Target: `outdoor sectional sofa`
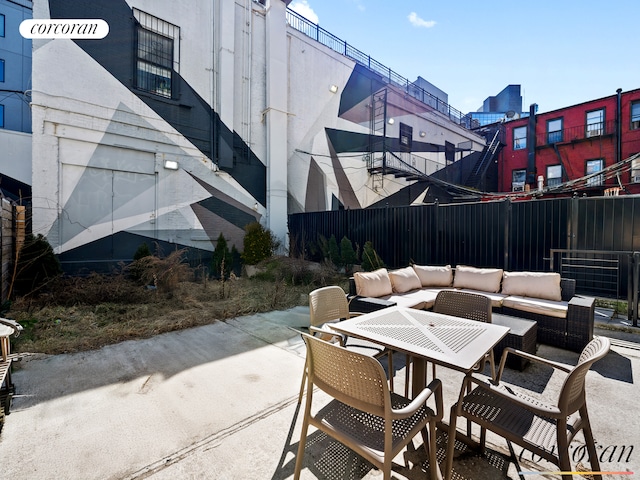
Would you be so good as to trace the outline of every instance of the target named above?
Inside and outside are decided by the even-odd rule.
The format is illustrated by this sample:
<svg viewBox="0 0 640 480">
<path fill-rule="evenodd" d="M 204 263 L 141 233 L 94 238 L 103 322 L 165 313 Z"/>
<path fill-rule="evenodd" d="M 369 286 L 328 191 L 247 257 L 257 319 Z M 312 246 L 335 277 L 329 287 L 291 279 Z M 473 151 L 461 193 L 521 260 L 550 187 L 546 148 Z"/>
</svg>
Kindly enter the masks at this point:
<svg viewBox="0 0 640 480">
<path fill-rule="evenodd" d="M 427 266 L 413 265 L 402 269 L 390 270 L 382 268 L 372 272 L 357 272 L 350 279 L 350 310 L 365 313 L 395 305 L 408 308 L 431 309 L 437 294 L 441 289 L 456 289 L 487 296 L 491 299 L 493 311 L 504 315 L 537 321 L 537 342 L 579 352 L 592 339 L 595 309 L 595 298 L 575 295 L 575 280 L 561 278 L 557 272 L 511 272 L 495 268 L 478 268 L 460 265 L 455 268 L 448 266 Z"/>
</svg>

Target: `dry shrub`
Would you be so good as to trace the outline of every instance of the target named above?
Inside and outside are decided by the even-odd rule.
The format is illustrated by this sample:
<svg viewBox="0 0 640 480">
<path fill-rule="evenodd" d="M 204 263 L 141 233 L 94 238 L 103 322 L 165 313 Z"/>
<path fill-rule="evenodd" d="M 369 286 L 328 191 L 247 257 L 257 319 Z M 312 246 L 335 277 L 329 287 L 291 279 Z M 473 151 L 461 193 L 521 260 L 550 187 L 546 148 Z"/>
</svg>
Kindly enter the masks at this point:
<svg viewBox="0 0 640 480">
<path fill-rule="evenodd" d="M 193 281 L 180 281 L 174 284 L 170 295 L 159 295 L 122 275 L 108 276 L 92 275 L 88 277 L 62 279 L 55 285 L 55 293 L 16 299 L 8 315 L 21 323 L 25 329 L 14 343 L 15 351 L 54 354 L 94 349 L 121 341 L 145 338 L 158 334 L 212 323 L 230 318 L 274 310 L 281 310 L 307 304 L 308 292 L 320 286 L 335 284 L 347 288 L 346 277 L 325 277 L 325 284 L 286 284 L 283 279 L 273 280 L 249 279 L 245 278 L 225 280 L 225 296 L 215 295 L 220 282 L 197 283 Z M 317 267 L 314 278 L 323 276 L 321 268 Z"/>
<path fill-rule="evenodd" d="M 151 285 L 155 287 L 160 291 L 171 294 L 177 287 L 179 283 L 191 277 L 192 273 L 191 269 L 184 259 L 187 250 L 183 249 L 174 251 L 165 257 L 151 256 L 145 256 L 133 262 L 130 268 L 134 269 L 142 282 L 147 285 Z"/>
</svg>

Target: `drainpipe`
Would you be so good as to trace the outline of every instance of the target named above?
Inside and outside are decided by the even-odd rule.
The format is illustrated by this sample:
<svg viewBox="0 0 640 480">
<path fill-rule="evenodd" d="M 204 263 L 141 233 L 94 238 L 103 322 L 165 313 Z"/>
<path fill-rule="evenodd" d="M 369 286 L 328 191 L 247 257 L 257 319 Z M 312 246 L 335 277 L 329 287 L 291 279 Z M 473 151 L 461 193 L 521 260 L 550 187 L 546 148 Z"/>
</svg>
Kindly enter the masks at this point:
<svg viewBox="0 0 640 480">
<path fill-rule="evenodd" d="M 623 89 L 619 88 L 616 90 L 617 94 L 616 119 L 616 162 L 620 162 L 622 159 L 621 142 L 622 144 L 622 135 L 621 128 L 622 124 L 621 95 Z"/>
<path fill-rule="evenodd" d="M 528 136 L 527 142 L 528 158 L 527 165 L 526 184 L 532 185 L 536 183 L 536 172 L 537 174 L 535 159 L 536 161 L 535 149 L 536 131 L 536 120 L 537 104 L 534 103 L 530 105 L 527 136 Z"/>
</svg>

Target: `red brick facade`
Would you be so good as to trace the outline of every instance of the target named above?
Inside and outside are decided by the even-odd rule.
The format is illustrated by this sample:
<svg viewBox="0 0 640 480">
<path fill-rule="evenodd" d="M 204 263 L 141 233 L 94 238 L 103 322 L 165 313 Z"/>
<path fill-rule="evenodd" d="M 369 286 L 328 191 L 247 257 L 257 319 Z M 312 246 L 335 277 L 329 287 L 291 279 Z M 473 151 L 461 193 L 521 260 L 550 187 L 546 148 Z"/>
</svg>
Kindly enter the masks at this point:
<svg viewBox="0 0 640 480">
<path fill-rule="evenodd" d="M 545 187 L 577 179 L 626 159 L 640 151 L 640 89 L 626 92 L 541 114 L 535 114 L 532 118 L 522 118 L 505 123 L 504 147 L 500 153 L 499 166 L 499 188 L 501 192 L 525 189 L 535 190 L 538 186 L 538 177 L 542 175 Z M 575 187 L 580 194 L 603 195 L 606 188 L 623 186 L 621 193 L 640 193 L 640 162 L 632 168 L 626 169 L 616 178 L 595 178 L 583 185 Z M 529 132 L 531 124 L 535 124 L 535 138 Z"/>
</svg>

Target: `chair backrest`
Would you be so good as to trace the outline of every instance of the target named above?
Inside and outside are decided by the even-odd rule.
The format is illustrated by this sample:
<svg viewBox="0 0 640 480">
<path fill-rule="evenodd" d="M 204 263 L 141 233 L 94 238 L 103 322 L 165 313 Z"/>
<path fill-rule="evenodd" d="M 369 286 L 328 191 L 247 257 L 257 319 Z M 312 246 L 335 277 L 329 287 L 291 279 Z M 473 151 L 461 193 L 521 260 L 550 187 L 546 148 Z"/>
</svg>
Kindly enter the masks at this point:
<svg viewBox="0 0 640 480">
<path fill-rule="evenodd" d="M 318 326 L 330 321 L 334 321 L 349 318 L 349 307 L 345 292 L 340 286 L 328 286 L 314 290 L 309 294 L 310 322 L 311 326 Z"/>
<path fill-rule="evenodd" d="M 585 403 L 586 398 L 585 389 L 585 377 L 592 364 L 604 357 L 609 352 L 610 346 L 610 340 L 605 337 L 596 337 L 585 346 L 580 356 L 577 364 L 566 377 L 559 396 L 558 407 L 564 414 L 569 415 L 580 409 Z"/>
<path fill-rule="evenodd" d="M 380 416 L 385 416 L 385 407 L 390 408 L 390 394 L 385 373 L 380 363 L 373 357 L 352 351 L 338 345 L 332 344 L 315 337 L 305 334 L 301 334 L 307 346 L 307 362 L 309 379 L 311 383 L 346 405 Z"/>
<path fill-rule="evenodd" d="M 437 294 L 433 308 L 434 312 L 487 323 L 491 323 L 491 311 L 492 313 L 491 299 L 483 295 L 451 290 L 442 290 Z"/>
</svg>

